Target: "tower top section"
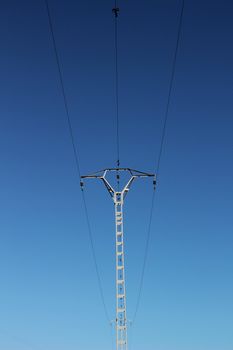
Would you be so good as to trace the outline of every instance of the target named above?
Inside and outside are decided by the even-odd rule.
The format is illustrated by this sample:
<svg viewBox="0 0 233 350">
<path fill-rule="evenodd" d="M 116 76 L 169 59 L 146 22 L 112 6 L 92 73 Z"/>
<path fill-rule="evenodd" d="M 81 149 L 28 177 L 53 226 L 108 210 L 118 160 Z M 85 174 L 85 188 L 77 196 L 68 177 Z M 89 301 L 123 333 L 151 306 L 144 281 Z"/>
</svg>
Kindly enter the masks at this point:
<svg viewBox="0 0 233 350">
<path fill-rule="evenodd" d="M 83 179 L 98 179 L 102 180 L 110 195 L 114 199 L 115 199 L 117 195 L 121 195 L 122 199 L 124 199 L 129 190 L 132 183 L 136 178 L 154 177 L 153 184 L 155 188 L 156 182 L 155 174 L 144 172 L 129 168 L 108 168 L 89 174 L 81 176 L 81 188 L 83 185 Z M 122 172 L 126 173 L 130 176 L 128 181 L 124 187 L 120 192 L 119 190 L 119 186 L 117 190 L 115 190 L 108 180 L 107 178 L 107 174 L 111 172 L 111 173 L 115 172 L 116 173 L 116 177 L 118 184 L 119 185 L 120 176 Z"/>
</svg>

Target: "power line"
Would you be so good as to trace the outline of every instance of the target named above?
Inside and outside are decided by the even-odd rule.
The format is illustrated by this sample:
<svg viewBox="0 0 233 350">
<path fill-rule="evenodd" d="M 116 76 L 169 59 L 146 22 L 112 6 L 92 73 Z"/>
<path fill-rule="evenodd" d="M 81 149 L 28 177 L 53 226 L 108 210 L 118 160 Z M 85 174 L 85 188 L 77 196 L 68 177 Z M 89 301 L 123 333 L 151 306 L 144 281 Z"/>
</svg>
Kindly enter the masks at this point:
<svg viewBox="0 0 233 350">
<path fill-rule="evenodd" d="M 98 267 L 95 251 L 94 247 L 93 238 L 90 222 L 87 208 L 86 201 L 84 193 L 84 191 L 82 188 L 82 195 L 85 212 L 88 229 L 89 236 L 90 240 L 92 253 L 95 266 L 96 273 L 98 281 L 99 287 L 99 289 L 103 306 L 105 315 L 108 322 L 109 323 L 111 322 L 110 317 L 109 317 L 105 301 L 103 290 L 100 274 Z"/>
<path fill-rule="evenodd" d="M 115 93 L 116 113 L 116 137 L 117 165 L 119 168 L 120 164 L 120 151 L 119 132 L 119 83 L 118 64 L 118 21 L 119 9 L 117 5 L 117 0 L 115 0 L 115 6 L 112 10 L 112 11 L 114 15 L 114 34 L 115 54 Z"/>
<path fill-rule="evenodd" d="M 137 298 L 135 311 L 133 317 L 132 324 L 134 324 L 138 312 L 140 301 L 141 301 L 142 291 L 144 279 L 146 265 L 149 247 L 150 238 L 151 232 L 151 228 L 153 213 L 154 209 L 155 197 L 155 190 L 153 190 L 152 199 L 151 204 L 149 217 L 149 221 L 146 238 L 146 243 L 144 256 L 142 269 L 140 281 L 139 286 L 139 290 Z"/>
<path fill-rule="evenodd" d="M 171 75 L 169 84 L 168 95 L 165 112 L 161 138 L 160 145 L 156 167 L 156 177 L 157 181 L 160 169 L 161 158 L 164 146 L 165 137 L 166 133 L 167 123 L 169 111 L 171 96 L 174 80 L 176 67 L 177 57 L 178 50 L 180 41 L 181 31 L 183 19 L 184 7 L 184 0 L 182 0 L 181 8 L 179 18 L 178 30 L 173 60 L 172 65 Z M 141 276 L 139 286 L 139 290 L 137 298 L 135 312 L 133 318 L 133 323 L 134 323 L 137 315 L 141 298 L 145 272 L 146 264 L 148 255 L 149 245 L 151 233 L 151 227 L 153 215 L 155 200 L 155 189 L 152 195 L 152 200 L 150 209 L 149 220 L 148 228 L 146 238 L 146 243 L 144 256 Z"/>
<path fill-rule="evenodd" d="M 165 137 L 167 124 L 168 117 L 172 91 L 174 80 L 175 72 L 176 68 L 177 56 L 180 39 L 181 30 L 182 26 L 184 9 L 184 5 L 185 1 L 183 0 L 182 1 L 178 29 L 176 42 L 175 51 L 173 59 L 171 75 L 169 86 L 168 95 L 165 113 L 164 121 L 163 125 L 162 134 L 159 152 L 158 159 L 156 167 L 156 174 L 158 179 L 158 175 L 160 168 L 161 158 L 163 150 Z"/>
<path fill-rule="evenodd" d="M 60 61 L 57 47 L 54 33 L 51 15 L 49 7 L 48 0 L 45 0 L 50 29 L 53 45 L 55 55 L 60 83 L 64 104 L 67 119 L 70 136 L 75 159 L 76 166 L 79 178 L 81 177 L 81 175 L 79 163 L 79 159 L 78 154 L 77 147 L 75 144 L 70 115 L 67 98 L 64 85 L 63 78 Z"/>
<path fill-rule="evenodd" d="M 65 110 L 67 119 L 68 127 L 72 145 L 75 161 L 78 178 L 81 179 L 81 175 L 79 159 L 78 154 L 77 147 L 74 140 L 74 135 L 70 115 L 68 104 L 63 78 L 60 60 L 57 47 L 53 26 L 51 14 L 49 6 L 48 0 L 45 0 L 46 7 L 52 40 L 56 61 L 59 77 L 60 85 L 62 93 Z M 108 322 L 110 322 L 110 318 L 109 318 L 105 301 L 102 284 L 99 271 L 95 252 L 91 227 L 90 221 L 87 208 L 85 195 L 83 187 L 80 181 L 82 197 L 84 208 L 86 219 L 88 231 L 91 247 L 92 254 L 94 262 L 98 283 L 101 298 L 104 310 L 105 315 Z"/>
</svg>

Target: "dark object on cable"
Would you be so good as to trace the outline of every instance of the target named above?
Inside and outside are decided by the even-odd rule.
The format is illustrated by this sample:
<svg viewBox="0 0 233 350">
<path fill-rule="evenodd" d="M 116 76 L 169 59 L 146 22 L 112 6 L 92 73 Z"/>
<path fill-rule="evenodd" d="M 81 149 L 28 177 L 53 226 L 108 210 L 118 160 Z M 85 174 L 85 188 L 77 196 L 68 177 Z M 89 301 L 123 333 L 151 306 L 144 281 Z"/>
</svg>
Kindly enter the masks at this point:
<svg viewBox="0 0 233 350">
<path fill-rule="evenodd" d="M 118 8 L 113 8 L 112 11 L 114 13 L 115 17 L 118 17 L 118 14 L 120 9 Z"/>
</svg>

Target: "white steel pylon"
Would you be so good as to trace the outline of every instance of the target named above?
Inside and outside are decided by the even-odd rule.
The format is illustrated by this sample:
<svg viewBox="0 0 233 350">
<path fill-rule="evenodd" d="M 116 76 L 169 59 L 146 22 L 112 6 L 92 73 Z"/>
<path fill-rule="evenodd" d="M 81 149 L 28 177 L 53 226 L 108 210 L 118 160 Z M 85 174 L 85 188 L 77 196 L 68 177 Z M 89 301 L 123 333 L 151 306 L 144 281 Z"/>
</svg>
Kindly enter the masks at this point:
<svg viewBox="0 0 233 350">
<path fill-rule="evenodd" d="M 102 180 L 108 191 L 113 199 L 114 204 L 115 208 L 116 247 L 116 317 L 115 321 L 116 327 L 116 350 L 128 350 L 127 331 L 126 297 L 125 276 L 124 251 L 123 219 L 123 206 L 125 197 L 129 190 L 132 183 L 136 178 L 147 177 L 154 177 L 153 183 L 155 187 L 155 175 L 138 171 L 128 168 L 109 168 L 97 172 L 92 174 L 81 176 L 82 179 L 87 178 L 91 178 L 98 179 Z M 119 189 L 115 190 L 109 182 L 106 177 L 109 172 L 115 172 L 119 184 L 120 172 L 128 172 L 130 176 L 129 180 L 121 191 Z M 83 184 L 81 181 L 81 187 Z"/>
</svg>

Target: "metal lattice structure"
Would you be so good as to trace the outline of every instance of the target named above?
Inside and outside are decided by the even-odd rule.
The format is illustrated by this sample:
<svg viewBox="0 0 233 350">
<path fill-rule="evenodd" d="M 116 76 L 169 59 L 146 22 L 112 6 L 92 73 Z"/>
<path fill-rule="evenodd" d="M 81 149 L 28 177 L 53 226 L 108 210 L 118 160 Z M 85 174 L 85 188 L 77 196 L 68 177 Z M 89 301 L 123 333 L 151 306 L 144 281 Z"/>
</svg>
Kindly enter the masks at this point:
<svg viewBox="0 0 233 350">
<path fill-rule="evenodd" d="M 125 271 L 124 235 L 123 232 L 123 208 L 124 200 L 134 180 L 138 178 L 150 177 L 154 177 L 153 183 L 155 184 L 155 175 L 127 168 L 108 168 L 92 174 L 81 176 L 82 179 L 88 178 L 91 179 L 100 179 L 104 184 L 113 200 L 115 208 L 115 231 L 116 247 L 115 245 L 116 253 L 116 317 L 115 321 L 116 327 L 116 350 L 128 350 L 127 331 L 127 324 L 126 301 Z M 119 190 L 119 181 L 121 172 L 128 172 L 130 178 L 122 190 Z M 115 172 L 118 184 L 118 188 L 116 191 L 106 178 L 109 172 Z"/>
</svg>

